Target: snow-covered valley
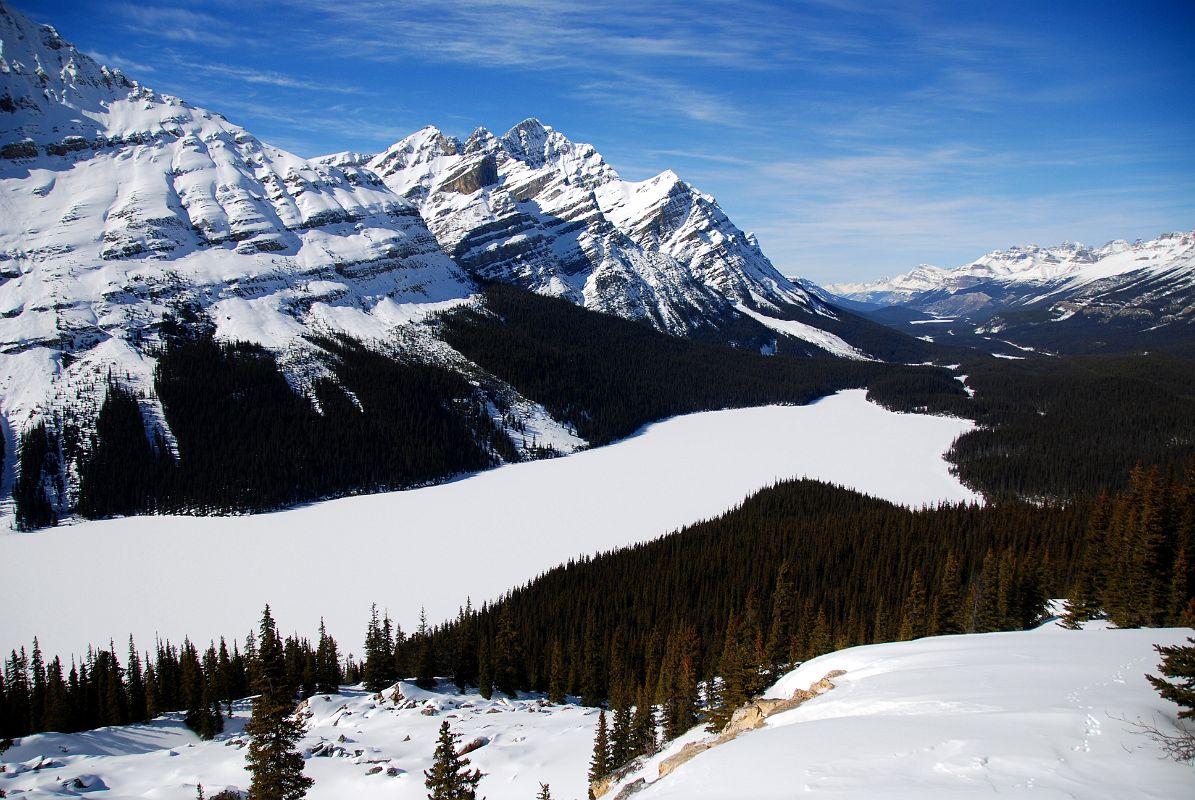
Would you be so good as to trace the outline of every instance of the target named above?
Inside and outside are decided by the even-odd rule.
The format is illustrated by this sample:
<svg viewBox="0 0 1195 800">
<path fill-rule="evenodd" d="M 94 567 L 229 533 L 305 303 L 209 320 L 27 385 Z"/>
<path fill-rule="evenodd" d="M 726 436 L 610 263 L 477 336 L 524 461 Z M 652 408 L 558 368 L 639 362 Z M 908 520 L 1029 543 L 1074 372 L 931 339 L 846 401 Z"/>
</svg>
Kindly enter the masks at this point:
<svg viewBox="0 0 1195 800">
<path fill-rule="evenodd" d="M 776 798 L 807 794 L 852 798 L 949 798 L 1032 793 L 1033 797 L 1108 798 L 1175 798 L 1188 796 L 1195 779 L 1190 766 L 1167 760 L 1135 723 L 1142 721 L 1170 731 L 1173 709 L 1156 696 L 1142 674 L 1157 671 L 1153 643 L 1181 643 L 1189 629 L 1110 630 L 1100 622 L 1072 632 L 1050 623 L 1035 631 L 943 637 L 847 649 L 811 660 L 779 680 L 765 695 L 785 698 L 839 669 L 834 688 L 768 720 L 765 726 L 702 753 L 659 780 L 658 763 L 704 735 L 699 728 L 675 741 L 619 785 L 645 778 L 644 798 Z M 439 723 L 448 721 L 464 743 L 482 743 L 467 756 L 485 773 L 478 793 L 495 800 L 533 797 L 543 781 L 559 799 L 583 798 L 598 710 L 574 704 L 552 705 L 536 694 L 488 700 L 444 686 L 426 692 L 405 681 L 377 696 L 353 687 L 338 695 L 316 695 L 305 709 L 305 772 L 315 779 L 309 798 L 421 798 Z M 223 734 L 202 743 L 173 715 L 144 724 L 70 735 L 44 734 L 24 737 L 4 754 L 0 785 L 11 797 L 143 797 L 190 800 L 201 781 L 208 796 L 227 787 L 247 787 L 242 732 L 248 710 L 242 702 Z"/>
<path fill-rule="evenodd" d="M 272 514 L 223 517 L 139 517 L 79 523 L 33 533 L 0 535 L 0 562 L 21 565 L 0 582 L 0 605 L 24 611 L 0 618 L 0 646 L 6 649 L 30 642 L 36 635 L 47 653 L 83 652 L 87 645 L 126 640 L 130 632 L 147 647 L 158 636 L 176 641 L 241 635 L 253 625 L 265 603 L 272 604 L 282 630 L 310 634 L 323 616 L 331 634 L 353 651 L 362 636 L 370 604 L 376 602 L 410 631 L 422 605 L 433 622 L 452 617 L 469 595 L 477 605 L 573 557 L 652 539 L 686 524 L 717 516 L 776 480 L 803 476 L 836 483 L 909 506 L 978 499 L 952 476 L 942 454 L 972 423 L 960 419 L 893 413 L 866 401 L 863 391 L 847 391 L 806 406 L 777 406 L 696 414 L 664 421 L 623 442 L 558 459 L 510 465 L 446 484 L 409 491 L 340 499 Z M 213 579 L 233 589 L 197 593 Z"/>
</svg>

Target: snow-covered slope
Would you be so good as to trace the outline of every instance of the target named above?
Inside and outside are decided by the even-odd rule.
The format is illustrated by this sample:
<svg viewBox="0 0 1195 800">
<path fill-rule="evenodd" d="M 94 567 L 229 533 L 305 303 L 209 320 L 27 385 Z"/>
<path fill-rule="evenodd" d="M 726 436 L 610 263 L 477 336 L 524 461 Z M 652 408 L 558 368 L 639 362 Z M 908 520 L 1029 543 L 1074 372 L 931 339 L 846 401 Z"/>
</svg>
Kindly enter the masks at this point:
<svg viewBox="0 0 1195 800">
<path fill-rule="evenodd" d="M 466 757 L 483 772 L 482 794 L 493 799 L 534 797 L 541 782 L 549 784 L 555 798 L 579 798 L 585 795 L 587 763 L 596 726 L 597 710 L 572 704 L 553 705 L 535 694 L 513 699 L 497 694 L 489 701 L 475 693 L 459 694 L 446 684 L 433 691 L 421 690 L 412 683 L 401 682 L 376 695 L 354 687 L 341 694 L 315 696 L 300 710 L 307 732 L 298 745 L 306 757 L 304 773 L 316 780 L 308 798 L 426 798 L 423 771 L 431 766 L 440 724 L 446 720 L 461 737 L 460 745 L 480 745 Z M 225 732 L 203 743 L 183 725 L 179 714 L 166 715 L 148 724 L 107 728 L 74 735 L 46 734 L 26 737 L 0 757 L 6 769 L 0 776 L 0 787 L 12 797 L 77 797 L 97 792 L 102 796 L 194 799 L 200 782 L 207 797 L 227 788 L 247 790 L 250 778 L 244 767 L 247 740 L 242 731 L 250 713 L 247 700 L 234 705 L 234 718 L 226 721 Z"/>
<path fill-rule="evenodd" d="M 1160 800 L 1190 796 L 1192 766 L 1169 761 L 1135 724 L 1139 720 L 1171 731 L 1176 707 L 1159 699 L 1142 675 L 1157 670 L 1153 643 L 1176 644 L 1193 632 L 1188 629 L 1066 631 L 1050 626 L 1036 631 L 933 638 L 849 649 L 815 659 L 783 677 L 767 694 L 788 696 L 839 669 L 834 689 L 768 720 L 766 726 L 705 752 L 658 781 L 658 763 L 703 734 L 698 728 L 675 742 L 620 785 L 643 778 L 642 798 L 787 798 L 804 794 L 851 798 L 949 798 L 1030 794 L 1047 797 Z M 421 798 L 440 722 L 448 721 L 464 743 L 480 745 L 467 756 L 484 774 L 478 793 L 494 800 L 533 798 L 543 781 L 557 799 L 582 798 L 596 724 L 596 709 L 550 704 L 533 695 L 488 700 L 444 686 L 429 692 L 404 682 L 375 696 L 353 687 L 337 695 L 317 695 L 300 711 L 307 729 L 299 745 L 306 757 L 304 771 L 315 780 L 308 798 Z M 149 796 L 170 800 L 192 800 L 200 782 L 209 796 L 225 788 L 247 789 L 243 727 L 247 704 L 239 702 L 224 734 L 202 743 L 173 715 L 145 724 L 70 735 L 42 734 L 23 738 L 1 756 L 0 786 L 10 797 Z"/>
<path fill-rule="evenodd" d="M 461 265 L 483 277 L 511 282 L 625 318 L 647 320 L 663 331 L 682 335 L 732 314 L 735 302 L 766 310 L 784 306 L 830 315 L 824 306 L 775 270 L 753 238 L 735 227 L 714 201 L 669 171 L 639 183 L 624 182 L 591 145 L 576 143 L 535 119 L 528 119 L 498 137 L 481 127 L 462 143 L 430 126 L 397 143 L 364 165 L 397 193 L 418 202 L 426 222 L 444 247 Z M 327 163 L 360 162 L 359 157 L 343 153 L 326 159 Z"/>
<path fill-rule="evenodd" d="M 93 387 L 114 373 L 138 389 L 146 389 L 153 362 L 147 351 L 163 314 L 189 304 L 208 310 L 221 337 L 254 340 L 280 352 L 302 346 L 301 333 L 338 328 L 380 337 L 430 303 L 458 300 L 473 292 L 473 284 L 439 248 L 414 206 L 377 181 L 363 182 L 359 173 L 305 160 L 264 143 L 219 115 L 153 91 L 77 51 L 50 27 L 33 24 L 0 1 L 0 309 L 0 404 L 10 426 L 20 432 L 34 415 L 61 413 L 64 406 L 95 401 Z"/>
<path fill-rule="evenodd" d="M 1151 645 L 1183 643 L 1191 629 L 1108 630 L 1098 627 L 1070 632 L 1051 624 L 1036 631 L 941 637 L 847 649 L 811 660 L 783 678 L 764 694 L 786 698 L 839 669 L 846 673 L 834 678 L 835 688 L 767 720 L 766 726 L 702 753 L 659 780 L 658 763 L 679 750 L 680 741 L 620 784 L 644 778 L 647 785 L 636 798 L 789 798 L 805 794 L 850 798 L 951 799 L 962 797 L 1020 795 L 1098 799 L 1187 797 L 1195 783 L 1191 765 L 1169 761 L 1138 725 L 1143 722 L 1173 733 L 1177 707 L 1160 699 L 1143 675 L 1156 672 L 1158 657 Z"/>
</svg>

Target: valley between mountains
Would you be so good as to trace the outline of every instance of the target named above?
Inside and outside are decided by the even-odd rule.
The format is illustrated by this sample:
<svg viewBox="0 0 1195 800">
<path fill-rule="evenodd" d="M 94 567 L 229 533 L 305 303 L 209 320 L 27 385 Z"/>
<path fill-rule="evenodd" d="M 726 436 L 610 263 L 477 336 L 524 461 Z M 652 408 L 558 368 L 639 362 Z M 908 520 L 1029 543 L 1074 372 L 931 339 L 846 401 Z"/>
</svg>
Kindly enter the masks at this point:
<svg viewBox="0 0 1195 800">
<path fill-rule="evenodd" d="M 660 162 L 645 180 L 628 180 L 597 150 L 531 115 L 507 129 L 423 127 L 378 150 L 303 157 L 265 141 L 221 113 L 147 86 L 133 61 L 104 57 L 0 2 L 0 797 L 261 800 L 346 797 L 517 798 L 963 797 L 1029 792 L 1097 798 L 1185 796 L 1193 783 L 1195 680 L 1195 230 L 1128 242 L 1011 246 L 950 270 L 923 264 L 893 279 L 816 284 L 773 265 L 768 242 L 736 224 L 716 199 Z M 115 9 L 160 21 L 168 48 L 205 41 L 186 21 L 204 14 L 195 9 Z M 730 171 L 747 163 L 730 147 L 696 157 Z M 272 71 L 256 80 L 306 86 Z M 666 44 L 622 37 L 622 47 Z"/>
</svg>

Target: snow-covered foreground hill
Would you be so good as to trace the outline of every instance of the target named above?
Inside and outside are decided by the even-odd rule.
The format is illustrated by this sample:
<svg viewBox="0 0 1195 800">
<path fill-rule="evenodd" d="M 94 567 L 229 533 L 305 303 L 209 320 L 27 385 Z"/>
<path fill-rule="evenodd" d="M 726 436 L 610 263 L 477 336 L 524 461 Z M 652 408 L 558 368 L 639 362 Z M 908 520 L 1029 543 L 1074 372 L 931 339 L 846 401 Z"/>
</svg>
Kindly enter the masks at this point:
<svg viewBox="0 0 1195 800">
<path fill-rule="evenodd" d="M 1157 672 L 1153 643 L 1183 643 L 1190 629 L 1110 630 L 1099 626 L 1070 632 L 1050 623 L 1036 631 L 943 637 L 847 649 L 811 660 L 781 679 L 765 695 L 785 698 L 839 669 L 846 673 L 833 679 L 836 688 L 767 720 L 766 726 L 701 754 L 658 782 L 658 762 L 680 748 L 675 744 L 624 782 L 643 777 L 650 783 L 636 798 L 788 798 L 807 795 L 839 798 L 933 800 L 995 795 L 1065 798 L 1181 798 L 1195 794 L 1195 773 L 1191 766 L 1164 759 L 1160 748 L 1134 725 L 1140 720 L 1172 733 L 1176 706 L 1161 700 L 1142 675 Z"/>
<path fill-rule="evenodd" d="M 269 602 L 283 632 L 313 633 L 322 615 L 344 651 L 359 652 L 372 601 L 387 609 L 409 630 L 424 605 L 432 622 L 453 616 L 469 594 L 476 605 L 575 556 L 648 540 L 690 523 L 717 516 L 775 480 L 805 476 L 840 484 L 910 506 L 976 498 L 951 475 L 942 456 L 955 438 L 972 426 L 966 420 L 892 413 L 866 401 L 862 390 L 844 392 L 807 406 L 754 408 L 697 414 L 664 421 L 623 442 L 560 459 L 515 464 L 442 485 L 410 491 L 342 499 L 271 514 L 235 517 L 141 517 L 81 523 L 33 533 L 0 535 L 0 564 L 6 565 L 0 587 L 0 607 L 11 610 L 0 618 L 0 650 L 28 644 L 36 634 L 46 653 L 83 652 L 88 643 L 124 642 L 131 632 L 143 647 L 152 645 L 155 633 L 178 643 L 185 634 L 202 643 L 220 635 L 243 637 Z"/>
<path fill-rule="evenodd" d="M 1038 631 L 934 638 L 848 649 L 813 660 L 781 679 L 768 694 L 787 696 L 833 670 L 845 670 L 832 690 L 770 720 L 765 727 L 703 753 L 656 782 L 657 762 L 703 734 L 699 728 L 675 742 L 637 774 L 652 781 L 638 797 L 739 799 L 826 795 L 838 798 L 952 798 L 994 795 L 1082 798 L 1174 798 L 1190 796 L 1195 779 L 1191 766 L 1168 761 L 1131 723 L 1141 718 L 1167 730 L 1175 709 L 1160 700 L 1142 676 L 1158 662 L 1151 644 L 1182 642 L 1189 629 L 1067 631 L 1050 624 Z M 463 743 L 484 742 L 468 756 L 485 774 L 478 792 L 492 800 L 532 798 L 544 781 L 558 800 L 583 798 L 597 710 L 547 703 L 535 695 L 513 700 L 456 694 L 449 686 L 429 693 L 402 682 L 379 696 L 357 690 L 312 698 L 302 748 L 309 754 L 304 771 L 315 779 L 310 800 L 352 797 L 400 800 L 426 797 L 422 773 L 430 764 L 438 726 L 447 719 Z M 49 734 L 26 737 L 4 754 L 0 785 L 12 797 L 152 797 L 164 800 L 192 800 L 201 781 L 208 795 L 226 787 L 247 788 L 241 730 L 247 712 L 242 702 L 226 732 L 210 742 L 200 742 L 173 716 L 147 724 L 72 735 Z"/>
</svg>

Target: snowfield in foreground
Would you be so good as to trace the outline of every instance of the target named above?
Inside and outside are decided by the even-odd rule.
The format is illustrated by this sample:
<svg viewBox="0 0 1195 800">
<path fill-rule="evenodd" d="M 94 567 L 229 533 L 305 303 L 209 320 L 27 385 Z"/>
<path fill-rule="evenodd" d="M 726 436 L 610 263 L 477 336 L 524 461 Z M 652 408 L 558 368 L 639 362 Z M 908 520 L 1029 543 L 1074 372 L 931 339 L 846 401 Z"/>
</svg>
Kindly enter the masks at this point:
<svg viewBox="0 0 1195 800">
<path fill-rule="evenodd" d="M 766 691 L 765 696 L 788 697 L 838 669 L 846 673 L 833 679 L 836 688 L 768 720 L 764 727 L 703 753 L 656 783 L 658 762 L 680 748 L 671 747 L 621 784 L 643 777 L 651 784 L 635 798 L 788 798 L 807 795 L 867 799 L 947 800 L 963 797 L 1031 793 L 1034 798 L 1177 798 L 1195 796 L 1195 773 L 1191 765 L 1169 761 L 1135 723 L 1141 721 L 1172 733 L 1177 706 L 1160 699 L 1142 675 L 1157 674 L 1158 657 L 1151 645 L 1184 643 L 1191 629 L 1108 630 L 1098 623 L 1082 631 L 1069 631 L 1052 624 L 1027 632 L 940 637 L 846 649 L 807 662 Z"/>
<path fill-rule="evenodd" d="M 1099 799 L 1190 797 L 1195 778 L 1191 765 L 1169 761 L 1132 723 L 1140 718 L 1169 731 L 1177 707 L 1160 700 L 1142 676 L 1158 663 L 1151 645 L 1182 643 L 1191 629 L 1065 631 L 1051 624 L 1037 631 L 933 638 L 849 649 L 814 659 L 781 679 L 767 694 L 786 697 L 838 669 L 835 689 L 769 719 L 766 726 L 702 754 L 656 782 L 658 761 L 705 734 L 695 728 L 621 784 L 643 777 L 652 782 L 636 798 L 788 798 L 796 795 L 930 800 L 993 795 Z M 426 797 L 422 771 L 429 767 L 439 724 L 447 719 L 464 743 L 481 743 L 468 757 L 485 773 L 478 794 L 494 800 L 527 800 L 546 782 L 558 800 L 583 799 L 597 710 L 549 703 L 532 694 L 513 700 L 456 694 L 449 686 L 429 693 L 402 682 L 378 696 L 358 690 L 313 698 L 307 709 L 306 773 L 315 779 L 311 800 L 353 797 L 410 800 Z M 0 785 L 12 797 L 141 797 L 192 800 L 201 781 L 208 796 L 225 787 L 247 788 L 242 733 L 247 703 L 240 703 L 227 731 L 212 742 L 200 742 L 173 716 L 147 724 L 72 735 L 49 734 L 25 737 L 4 754 Z"/>
<path fill-rule="evenodd" d="M 179 643 L 186 634 L 201 645 L 221 635 L 243 639 L 269 602 L 283 633 L 314 634 L 321 615 L 344 652 L 359 652 L 372 601 L 387 609 L 409 632 L 424 605 L 432 622 L 454 616 L 469 594 L 477 605 L 573 557 L 652 539 L 683 525 L 719 515 L 775 480 L 808 475 L 912 506 L 976 498 L 951 475 L 942 456 L 955 438 L 973 425 L 967 420 L 892 413 L 866 401 L 862 391 L 849 391 L 806 406 L 778 406 L 697 414 L 666 420 L 620 443 L 559 459 L 511 465 L 429 488 L 330 501 L 272 514 L 232 517 L 142 517 L 80 523 L 29 534 L 0 535 L 0 606 L 14 611 L 0 616 L 0 652 L 29 643 L 36 634 L 45 653 L 83 653 L 89 643 L 125 642 L 131 632 L 142 649 L 152 647 L 155 634 Z"/>
</svg>

